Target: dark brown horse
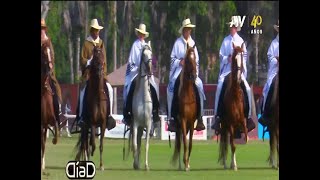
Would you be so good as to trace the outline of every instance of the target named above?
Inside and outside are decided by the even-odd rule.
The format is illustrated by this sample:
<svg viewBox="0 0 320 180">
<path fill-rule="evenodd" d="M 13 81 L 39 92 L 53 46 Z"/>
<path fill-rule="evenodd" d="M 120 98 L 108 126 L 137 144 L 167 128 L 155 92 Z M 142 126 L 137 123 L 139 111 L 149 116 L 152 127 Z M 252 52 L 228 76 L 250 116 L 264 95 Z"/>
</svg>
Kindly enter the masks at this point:
<svg viewBox="0 0 320 180">
<path fill-rule="evenodd" d="M 87 93 L 86 99 L 88 114 L 84 118 L 85 123 L 81 130 L 78 143 L 77 144 L 78 152 L 76 156 L 76 160 L 80 160 L 80 158 L 84 158 L 85 160 L 89 160 L 89 155 L 91 151 L 91 156 L 93 156 L 96 146 L 95 144 L 96 130 L 97 127 L 101 127 L 100 148 L 100 169 L 104 170 L 103 162 L 102 158 L 103 148 L 103 141 L 106 127 L 107 115 L 107 96 L 104 90 L 104 66 L 105 60 L 103 56 L 102 50 L 98 47 L 94 47 L 93 52 L 93 58 L 89 67 L 89 79 L 87 85 L 86 93 Z"/>
<path fill-rule="evenodd" d="M 270 138 L 269 142 L 270 146 L 270 154 L 268 160 L 269 160 L 269 164 L 273 166 L 271 167 L 277 169 L 279 168 L 279 65 L 278 67 L 278 74 L 274 77 L 275 79 L 274 84 L 274 88 L 271 101 L 270 108 L 270 119 L 269 132 Z"/>
<path fill-rule="evenodd" d="M 41 166 L 43 171 L 45 168 L 45 147 L 47 135 L 47 131 L 49 127 L 49 125 L 53 127 L 54 127 L 54 133 L 53 131 L 54 137 L 51 143 L 55 144 L 57 143 L 59 130 L 58 123 L 56 120 L 54 111 L 53 100 L 53 92 L 50 85 L 51 78 L 50 77 L 51 72 L 52 74 L 53 60 L 53 56 L 52 49 L 50 52 L 50 40 L 49 40 L 43 44 L 41 48 L 41 155 L 42 159 Z"/>
<path fill-rule="evenodd" d="M 181 143 L 181 136 L 182 136 L 184 147 L 184 152 L 183 161 L 185 166 L 185 170 L 188 171 L 190 170 L 190 158 L 192 147 L 192 141 L 194 129 L 194 125 L 197 118 L 196 92 L 194 88 L 194 84 L 197 76 L 196 71 L 196 59 L 194 50 L 192 47 L 187 49 L 185 60 L 181 73 L 180 78 L 180 83 L 178 95 L 179 101 L 179 109 L 178 116 L 177 121 L 178 119 L 177 129 L 175 139 L 175 147 L 174 154 L 172 158 L 173 163 L 175 163 L 179 156 L 179 169 L 181 169 L 180 155 Z M 189 132 L 189 144 L 187 148 L 187 135 Z"/>
<path fill-rule="evenodd" d="M 236 157 L 235 153 L 236 147 L 235 148 L 234 136 L 235 132 L 239 127 L 244 133 L 247 142 L 247 135 L 246 120 L 244 114 L 244 99 L 243 92 L 240 86 L 241 80 L 241 76 L 243 69 L 243 42 L 241 47 L 233 45 L 234 50 L 231 59 L 232 57 L 231 67 L 231 71 L 230 75 L 225 78 L 229 78 L 224 97 L 223 102 L 224 100 L 223 116 L 221 122 L 221 131 L 219 148 L 219 163 L 222 159 L 222 163 L 225 169 L 227 168 L 226 163 L 229 141 L 230 139 L 231 150 L 232 152 L 231 169 L 237 170 Z"/>
</svg>

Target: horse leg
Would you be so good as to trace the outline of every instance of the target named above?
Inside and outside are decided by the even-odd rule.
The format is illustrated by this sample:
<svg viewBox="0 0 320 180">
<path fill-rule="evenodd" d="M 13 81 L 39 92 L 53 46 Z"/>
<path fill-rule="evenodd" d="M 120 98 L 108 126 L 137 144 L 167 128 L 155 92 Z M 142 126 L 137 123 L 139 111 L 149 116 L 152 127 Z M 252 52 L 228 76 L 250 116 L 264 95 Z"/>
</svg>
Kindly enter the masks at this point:
<svg viewBox="0 0 320 180">
<path fill-rule="evenodd" d="M 277 146 L 276 135 L 273 129 L 274 128 L 270 129 L 270 149 L 269 164 L 273 166 L 272 167 L 273 169 L 277 169 L 276 158 L 276 152 Z"/>
<path fill-rule="evenodd" d="M 277 166 L 279 170 L 279 132 L 277 127 L 276 132 L 276 139 L 277 153 Z"/>
<path fill-rule="evenodd" d="M 178 139 L 179 137 L 178 144 L 178 158 L 179 166 L 179 170 L 182 170 L 181 161 L 181 146 L 182 136 L 181 138 L 182 134 L 181 128 L 179 131 L 179 134 Z"/>
<path fill-rule="evenodd" d="M 231 152 L 231 164 L 230 168 L 236 171 L 237 171 L 236 155 L 235 152 L 236 148 L 234 142 L 234 128 L 232 127 L 230 127 L 230 135 L 229 140 L 230 138 Z"/>
<path fill-rule="evenodd" d="M 59 125 L 57 121 L 55 121 L 55 125 L 54 130 L 55 128 L 54 132 L 55 130 L 55 135 L 52 141 L 52 142 L 54 145 L 57 144 L 59 134 L 60 130 L 59 129 Z"/>
<path fill-rule="evenodd" d="M 45 128 L 42 128 L 42 162 L 41 160 L 42 164 L 41 163 L 42 167 L 42 170 L 46 169 L 45 168 L 45 147 L 46 141 L 47 135 L 46 137 L 47 131 L 47 127 L 43 127 Z"/>
<path fill-rule="evenodd" d="M 188 171 L 189 171 L 187 160 L 187 141 L 186 137 L 187 133 L 186 120 L 184 117 L 183 119 L 181 119 L 182 135 L 184 147 L 183 161 L 185 166 L 185 170 Z"/>
<path fill-rule="evenodd" d="M 101 171 L 104 171 L 103 158 L 102 160 L 103 146 L 103 142 L 106 126 L 106 122 L 105 124 L 104 120 L 101 126 L 101 130 L 100 141 L 100 167 Z"/>
<path fill-rule="evenodd" d="M 244 123 L 242 123 L 242 129 L 245 135 L 245 140 L 247 144 L 248 141 L 248 131 L 246 123 L 246 121 L 243 117 L 244 121 Z"/>
<path fill-rule="evenodd" d="M 142 137 L 144 129 L 143 127 L 138 127 L 137 138 L 137 143 L 138 157 L 138 163 L 140 169 L 140 161 L 141 149 L 141 145 Z"/>
<path fill-rule="evenodd" d="M 188 157 L 187 161 L 188 165 L 188 169 L 190 170 L 190 157 L 192 149 L 192 141 L 193 137 L 194 127 L 192 124 L 190 129 L 189 133 L 190 131 L 189 138 L 189 146 Z"/>
<path fill-rule="evenodd" d="M 136 125 L 135 124 L 134 122 L 133 131 L 133 144 L 134 154 L 133 152 L 134 156 L 134 161 L 133 166 L 135 170 L 139 169 L 138 157 L 137 142 L 137 130 L 138 130 Z"/>
<path fill-rule="evenodd" d="M 90 139 L 91 143 L 90 143 L 92 148 L 91 151 L 91 156 L 95 155 L 94 154 L 95 148 L 96 148 L 95 141 L 96 127 L 95 123 L 94 125 L 93 123 L 91 126 L 91 135 Z"/>
<path fill-rule="evenodd" d="M 149 123 L 147 125 L 146 140 L 146 144 L 145 146 L 146 150 L 145 154 L 146 152 L 145 157 L 145 169 L 148 170 L 149 170 L 148 160 L 149 148 L 149 141 L 150 137 L 149 134 L 151 130 L 151 126 L 152 124 L 150 120 Z"/>
<path fill-rule="evenodd" d="M 225 124 L 222 124 L 221 132 L 220 134 L 219 151 L 219 157 L 218 162 L 221 162 L 222 159 L 222 164 L 224 167 L 224 169 L 227 169 L 226 161 L 227 157 L 228 149 L 228 132 L 225 126 Z"/>
<path fill-rule="evenodd" d="M 88 133 L 89 129 L 87 125 L 85 128 L 84 134 L 85 138 L 83 139 L 84 145 L 84 155 L 85 161 L 88 161 L 89 159 L 89 153 L 90 155 L 89 148 L 89 131 Z"/>
</svg>

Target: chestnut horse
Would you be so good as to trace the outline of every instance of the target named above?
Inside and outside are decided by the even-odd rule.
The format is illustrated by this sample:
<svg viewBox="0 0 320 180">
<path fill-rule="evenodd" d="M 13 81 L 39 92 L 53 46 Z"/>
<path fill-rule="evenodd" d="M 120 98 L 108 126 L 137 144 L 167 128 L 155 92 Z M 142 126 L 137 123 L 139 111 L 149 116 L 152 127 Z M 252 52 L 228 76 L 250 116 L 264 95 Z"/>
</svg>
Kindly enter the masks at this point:
<svg viewBox="0 0 320 180">
<path fill-rule="evenodd" d="M 279 66 L 278 69 L 278 74 L 273 78 L 275 78 L 274 85 L 270 107 L 270 123 L 268 127 L 269 129 L 270 141 L 269 139 L 270 149 L 270 154 L 268 160 L 269 160 L 269 164 L 272 165 L 272 168 L 277 169 L 279 168 Z"/>
<path fill-rule="evenodd" d="M 84 158 L 85 160 L 89 160 L 89 155 L 91 151 L 91 156 L 93 156 L 96 146 L 95 144 L 96 130 L 97 127 L 101 127 L 100 150 L 100 169 L 104 170 L 102 155 L 103 151 L 103 143 L 106 126 L 108 105 L 107 104 L 108 98 L 104 89 L 104 66 L 105 60 L 101 49 L 95 46 L 93 50 L 93 58 L 89 67 L 89 79 L 87 83 L 86 91 L 87 95 L 85 98 L 87 105 L 87 112 L 84 118 L 84 124 L 81 128 L 81 130 L 78 142 L 76 146 L 78 152 L 76 156 L 76 160 L 80 160 L 80 158 Z"/>
<path fill-rule="evenodd" d="M 234 139 L 235 131 L 239 129 L 236 128 L 240 128 L 245 135 L 245 139 L 247 142 L 247 136 L 248 132 L 246 126 L 246 120 L 244 114 L 244 97 L 243 92 L 240 86 L 241 80 L 241 75 L 243 71 L 243 42 L 241 47 L 233 45 L 234 50 L 232 56 L 231 69 L 231 73 L 225 78 L 229 78 L 224 97 L 223 102 L 224 106 L 223 111 L 223 116 L 221 122 L 221 131 L 219 147 L 219 163 L 222 159 L 222 163 L 225 169 L 227 168 L 226 163 L 229 142 L 228 139 L 229 137 L 232 152 L 231 169 L 237 170 L 236 158 L 235 151 L 236 149 Z"/>
<path fill-rule="evenodd" d="M 177 121 L 177 129 L 175 139 L 175 145 L 174 154 L 172 158 L 172 162 L 175 163 L 179 156 L 179 169 L 181 169 L 180 155 L 181 143 L 181 136 L 182 136 L 184 147 L 184 152 L 183 161 L 185 166 L 185 170 L 188 171 L 190 170 L 190 158 L 192 147 L 192 141 L 194 129 L 194 125 L 197 118 L 196 92 L 194 84 L 197 77 L 196 70 L 196 60 L 194 49 L 191 47 L 187 49 L 185 58 L 185 62 L 182 69 L 180 76 L 180 82 L 178 94 L 179 102 L 179 109 Z M 188 150 L 187 147 L 187 135 L 189 131 L 189 139 Z"/>
<path fill-rule="evenodd" d="M 42 170 L 46 169 L 45 168 L 45 147 L 47 135 L 47 132 L 48 128 L 52 131 L 49 127 L 49 125 L 53 127 L 54 127 L 54 133 L 53 131 L 54 137 L 51 143 L 55 144 L 57 143 L 59 131 L 59 126 L 55 116 L 53 102 L 53 92 L 50 85 L 51 84 L 51 80 L 50 75 L 52 73 L 53 61 L 53 52 L 50 52 L 50 40 L 49 40 L 44 44 L 42 45 L 41 50 L 41 159 L 42 157 L 41 166 Z"/>
</svg>

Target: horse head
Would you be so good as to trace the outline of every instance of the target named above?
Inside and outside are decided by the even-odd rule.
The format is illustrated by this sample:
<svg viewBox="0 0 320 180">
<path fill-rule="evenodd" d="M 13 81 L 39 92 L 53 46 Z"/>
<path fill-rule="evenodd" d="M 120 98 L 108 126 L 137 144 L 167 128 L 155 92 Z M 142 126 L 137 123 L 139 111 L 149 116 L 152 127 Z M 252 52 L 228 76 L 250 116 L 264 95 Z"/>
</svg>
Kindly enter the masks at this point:
<svg viewBox="0 0 320 180">
<path fill-rule="evenodd" d="M 151 45 L 149 40 L 148 44 L 146 44 L 143 46 L 141 59 L 140 64 L 140 76 L 146 76 L 144 75 L 151 76 L 152 74 L 152 50 Z"/>
<path fill-rule="evenodd" d="M 233 45 L 235 44 L 233 43 L 232 42 L 233 46 L 233 50 L 231 66 L 232 76 L 232 80 L 236 80 L 236 81 L 239 85 L 241 81 L 241 75 L 243 71 L 243 56 L 244 48 L 243 50 L 244 43 L 244 41 L 241 45 L 241 47 Z"/>
<path fill-rule="evenodd" d="M 102 49 L 96 46 L 95 46 L 93 50 L 93 56 L 92 60 L 90 64 L 90 77 L 98 77 L 100 79 L 102 76 L 103 78 L 104 68 L 104 58 L 103 54 Z"/>
<path fill-rule="evenodd" d="M 188 47 L 185 58 L 185 62 L 183 66 L 184 70 L 183 69 L 184 75 L 184 77 L 190 80 L 196 81 L 195 80 L 197 76 L 196 71 L 196 57 L 195 53 L 194 48 L 190 47 L 189 49 Z"/>
</svg>

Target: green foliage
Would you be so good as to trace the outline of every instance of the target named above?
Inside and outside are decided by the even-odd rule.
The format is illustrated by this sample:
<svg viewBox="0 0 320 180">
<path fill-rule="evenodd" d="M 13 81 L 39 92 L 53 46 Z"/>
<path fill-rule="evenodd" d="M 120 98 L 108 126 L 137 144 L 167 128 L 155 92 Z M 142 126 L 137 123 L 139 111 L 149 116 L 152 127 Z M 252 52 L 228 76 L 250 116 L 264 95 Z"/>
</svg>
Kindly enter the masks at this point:
<svg viewBox="0 0 320 180">
<path fill-rule="evenodd" d="M 132 26 L 129 31 L 127 30 L 122 39 L 120 39 L 121 30 L 125 29 L 128 25 L 122 20 L 123 16 L 124 1 L 117 2 L 117 24 L 113 24 L 112 14 L 112 7 L 113 1 L 89 1 L 88 13 L 89 23 L 92 18 L 97 18 L 100 24 L 106 28 L 100 31 L 100 37 L 107 36 L 106 49 L 107 55 L 108 73 L 113 72 L 113 35 L 115 28 L 117 32 L 117 64 L 119 68 L 121 63 L 126 62 L 133 42 L 136 38 L 134 28 L 138 26 L 141 21 L 146 25 L 150 35 L 146 40 L 151 40 L 153 47 L 157 47 L 159 42 L 163 43 L 161 50 L 156 48 L 158 52 L 154 52 L 154 54 L 161 54 L 160 66 L 169 70 L 170 64 L 170 56 L 173 45 L 175 41 L 180 35 L 178 31 L 181 25 L 182 20 L 189 17 L 196 26 L 193 36 L 196 42 L 199 51 L 201 71 L 205 70 L 208 64 L 207 59 L 207 55 L 213 53 L 217 58 L 217 62 L 208 73 L 208 83 L 217 83 L 219 70 L 219 51 L 223 40 L 229 33 L 229 26 L 225 23 L 229 22 L 232 15 L 245 12 L 243 15 L 252 16 L 257 10 L 263 18 L 262 26 L 263 34 L 259 38 L 259 65 L 263 64 L 267 64 L 267 51 L 270 44 L 275 35 L 272 27 L 279 15 L 279 2 L 273 1 L 248 2 L 244 1 L 239 2 L 233 1 L 159 1 L 152 2 L 146 1 L 134 1 L 130 18 Z M 66 33 L 62 29 L 64 23 L 62 13 L 65 8 L 69 8 L 69 2 L 59 1 L 53 1 L 49 3 L 50 9 L 47 16 L 46 21 L 49 27 L 48 32 L 54 46 L 56 62 L 55 67 L 57 77 L 60 83 L 70 83 L 70 63 L 68 59 L 68 41 Z M 167 13 L 166 21 L 163 28 L 158 27 L 157 33 L 153 32 L 154 27 L 151 27 L 153 22 L 151 8 L 151 3 L 156 3 L 156 9 L 159 21 L 162 11 Z M 244 40 L 250 44 L 253 36 L 246 34 L 245 30 L 240 32 L 244 35 Z M 80 33 L 81 41 L 81 48 L 85 38 L 84 28 Z M 76 49 L 75 42 L 73 42 L 73 48 L 74 62 L 76 59 Z M 163 74 L 166 84 L 168 81 L 168 77 L 169 71 Z M 74 41 L 75 34 L 75 30 L 72 28 L 72 41 Z M 256 75 L 250 73 L 250 79 L 254 79 Z M 160 40 L 160 34 L 165 35 Z M 246 21 L 250 21 L 248 16 Z M 249 62 L 252 64 L 253 58 Z M 75 77 L 76 82 L 79 78 Z M 73 71 L 76 72 L 76 66 Z M 123 52 L 119 52 L 122 48 Z M 204 72 L 199 73 L 204 75 Z"/>
<path fill-rule="evenodd" d="M 70 64 L 68 60 L 68 44 L 67 40 L 66 33 L 62 32 L 62 29 L 61 29 L 63 22 L 62 12 L 65 7 L 65 3 L 60 1 L 52 1 L 54 2 L 50 2 L 50 9 L 47 16 L 46 21 L 47 27 L 48 25 L 48 34 L 52 41 L 53 47 L 54 47 L 55 57 L 55 71 L 57 79 L 60 83 L 66 82 L 70 82 Z"/>
</svg>

